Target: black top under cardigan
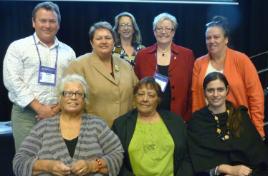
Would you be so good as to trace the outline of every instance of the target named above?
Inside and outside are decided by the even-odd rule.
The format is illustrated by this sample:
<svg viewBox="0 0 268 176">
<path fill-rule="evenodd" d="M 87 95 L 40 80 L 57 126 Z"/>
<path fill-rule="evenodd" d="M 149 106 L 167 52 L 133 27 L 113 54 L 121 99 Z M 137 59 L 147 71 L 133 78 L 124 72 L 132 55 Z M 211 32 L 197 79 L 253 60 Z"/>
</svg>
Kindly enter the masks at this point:
<svg viewBox="0 0 268 176">
<path fill-rule="evenodd" d="M 240 137 L 236 137 L 232 136 L 227 141 L 222 141 L 216 132 L 216 122 L 212 114 L 207 107 L 195 112 L 192 117 L 188 123 L 188 134 L 189 150 L 194 169 L 196 173 L 200 173 L 200 175 L 205 175 L 206 172 L 220 164 L 228 164 L 232 165 L 243 164 L 253 169 L 253 175 L 263 175 L 267 176 L 268 170 L 268 149 L 263 142 L 260 136 L 255 127 L 252 123 L 245 107 L 242 106 L 236 109 L 242 113 L 242 117 Z"/>
<path fill-rule="evenodd" d="M 176 114 L 169 111 L 163 110 L 159 110 L 158 113 L 159 113 L 171 136 L 175 145 L 174 152 L 174 175 L 185 176 L 193 176 L 193 171 L 191 163 L 189 159 L 187 144 L 187 139 L 186 141 L 187 134 L 185 125 L 181 117 L 176 115 Z M 124 176 L 128 176 L 133 175 L 132 169 L 129 158 L 128 151 L 128 147 L 132 138 L 137 120 L 138 113 L 136 109 L 135 109 L 116 119 L 113 124 L 112 129 L 118 136 L 123 146 L 124 150 L 124 162 L 119 175 Z"/>
</svg>

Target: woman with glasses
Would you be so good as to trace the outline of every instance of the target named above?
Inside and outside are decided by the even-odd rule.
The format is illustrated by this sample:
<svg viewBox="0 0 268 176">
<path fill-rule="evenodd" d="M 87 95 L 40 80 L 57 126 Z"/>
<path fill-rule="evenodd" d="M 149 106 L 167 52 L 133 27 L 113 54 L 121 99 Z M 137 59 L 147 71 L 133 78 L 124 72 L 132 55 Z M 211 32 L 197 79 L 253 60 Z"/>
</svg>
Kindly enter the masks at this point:
<svg viewBox="0 0 268 176">
<path fill-rule="evenodd" d="M 58 93 L 60 109 L 61 109 L 60 114 L 50 118 L 41 121 L 33 128 L 28 136 L 24 140 L 14 158 L 13 163 L 13 170 L 16 176 L 45 175 L 75 175 L 79 176 L 86 175 L 105 175 L 107 174 L 115 176 L 118 174 L 122 163 L 123 155 L 123 148 L 118 138 L 110 129 L 103 120 L 95 116 L 89 115 L 85 113 L 85 108 L 88 103 L 88 87 L 84 78 L 78 75 L 68 75 L 62 79 L 58 87 Z"/>
<path fill-rule="evenodd" d="M 219 16 L 215 16 L 211 22 L 207 23 L 206 28 L 205 36 L 208 53 L 205 55 L 197 59 L 195 62 L 193 73 L 193 82 L 192 89 L 193 99 L 192 110 L 193 112 L 200 109 L 206 105 L 206 103 L 202 86 L 203 85 L 203 81 L 206 75 L 214 71 L 223 73 L 226 77 L 229 83 L 229 92 L 227 99 L 233 103 L 235 107 L 242 105 L 246 106 L 248 109 L 250 117 L 253 123 L 262 137 L 265 137 L 264 128 L 264 96 L 262 86 L 259 79 L 257 72 L 254 66 L 250 60 L 246 55 L 242 53 L 229 48 L 228 46 L 229 38 L 229 32 L 227 20 L 226 18 Z"/>
<path fill-rule="evenodd" d="M 194 56 L 191 50 L 175 44 L 173 40 L 177 26 L 177 21 L 175 17 L 167 13 L 162 13 L 155 17 L 153 23 L 153 30 L 156 40 L 155 44 L 142 50 L 137 54 L 136 59 L 136 63 L 134 68 L 135 72 L 139 79 L 141 79 L 146 76 L 154 76 L 158 83 L 160 83 L 163 93 L 163 98 L 158 108 L 170 110 L 178 115 L 182 115 L 183 118 L 186 122 L 191 116 L 191 90 L 192 72 L 194 60 Z"/>
<path fill-rule="evenodd" d="M 132 95 L 133 89 L 138 80 L 131 65 L 121 59 L 117 55 L 112 55 L 112 51 L 114 47 L 115 35 L 111 25 L 107 22 L 98 22 L 91 26 L 89 31 L 90 43 L 93 49 L 92 53 L 87 53 L 79 57 L 76 61 L 72 62 L 65 73 L 70 74 L 75 73 L 83 76 L 86 80 L 90 88 L 89 93 L 90 99 L 89 103 L 87 107 L 87 112 L 101 117 L 107 122 L 111 128 L 114 119 L 123 114 L 127 112 L 133 108 Z"/>
<path fill-rule="evenodd" d="M 129 62 L 133 67 L 135 63 L 135 57 L 138 51 L 145 47 L 140 43 L 142 43 L 142 39 L 139 28 L 134 17 L 131 13 L 127 12 L 122 12 L 115 17 L 115 23 L 113 29 L 115 33 L 115 46 L 113 51 L 114 53 L 119 55 L 120 58 L 124 59 Z"/>
<path fill-rule="evenodd" d="M 251 121 L 246 106 L 240 106 L 235 108 L 231 102 L 225 100 L 230 92 L 231 94 L 231 88 L 226 78 L 222 73 L 216 72 L 211 72 L 205 78 L 202 87 L 206 100 L 209 103 L 199 110 L 193 113 L 192 119 L 187 123 L 188 133 L 189 150 L 196 176 L 224 176 L 268 176 L 268 149 L 263 142 L 261 137 Z"/>
<path fill-rule="evenodd" d="M 124 149 L 124 160 L 123 165 L 120 171 L 120 176 L 128 176 L 132 175 L 143 176 L 151 176 L 155 175 L 162 176 L 173 176 L 177 175 L 182 176 L 192 176 L 192 166 L 189 160 L 186 138 L 186 128 L 182 118 L 169 111 L 163 110 L 157 110 L 157 106 L 161 101 L 162 93 L 159 85 L 153 77 L 145 77 L 137 84 L 134 90 L 134 100 L 137 108 L 116 119 L 112 128 L 120 139 Z"/>
</svg>

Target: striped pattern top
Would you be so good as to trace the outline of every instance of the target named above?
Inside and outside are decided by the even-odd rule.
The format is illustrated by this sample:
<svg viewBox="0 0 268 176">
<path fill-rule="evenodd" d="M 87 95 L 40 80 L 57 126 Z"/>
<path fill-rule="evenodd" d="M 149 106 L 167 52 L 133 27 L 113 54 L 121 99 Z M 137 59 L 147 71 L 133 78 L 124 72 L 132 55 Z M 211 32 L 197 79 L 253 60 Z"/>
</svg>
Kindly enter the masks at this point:
<svg viewBox="0 0 268 176">
<path fill-rule="evenodd" d="M 113 176 L 118 174 L 122 164 L 123 156 L 123 149 L 121 144 L 118 138 L 110 129 L 105 122 L 98 118 L 91 115 L 84 114 L 82 117 L 82 122 L 80 132 L 74 155 L 72 159 L 70 156 L 67 147 L 61 135 L 59 127 L 59 116 L 58 116 L 40 121 L 37 125 L 35 125 L 30 134 L 26 137 L 17 153 L 16 154 L 13 161 L 13 170 L 16 176 L 32 176 L 32 168 L 35 161 L 39 159 L 42 160 L 60 160 L 66 164 L 66 165 L 70 165 L 73 161 L 78 160 L 88 160 L 96 158 L 101 158 L 105 160 L 109 171 L 109 175 Z M 41 175 L 51 175 L 46 173 Z M 95 175 L 101 175 L 99 174 L 92 174 Z"/>
</svg>

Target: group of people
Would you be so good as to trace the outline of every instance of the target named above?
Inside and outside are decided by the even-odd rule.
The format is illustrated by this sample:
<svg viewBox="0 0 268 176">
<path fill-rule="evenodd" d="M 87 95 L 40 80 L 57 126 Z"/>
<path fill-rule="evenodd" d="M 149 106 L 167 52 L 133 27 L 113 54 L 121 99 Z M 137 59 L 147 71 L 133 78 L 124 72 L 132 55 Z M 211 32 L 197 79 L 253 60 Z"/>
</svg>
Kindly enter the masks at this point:
<svg viewBox="0 0 268 176">
<path fill-rule="evenodd" d="M 89 38 L 92 51 L 77 58 L 72 48 L 58 40 L 56 35 L 60 27 L 61 16 L 59 8 L 54 2 L 41 2 L 32 11 L 32 23 L 35 30 L 33 35 L 11 43 L 5 55 L 3 69 L 4 83 L 9 92 L 9 97 L 13 104 L 11 115 L 16 152 L 13 162 L 13 170 L 16 175 L 129 175 L 145 176 L 162 175 L 169 176 L 182 175 L 186 176 L 197 175 L 220 175 L 241 176 L 252 175 L 261 176 L 268 175 L 268 149 L 263 142 L 264 134 L 264 95 L 255 67 L 246 55 L 228 47 L 229 34 L 227 20 L 223 17 L 216 16 L 206 26 L 205 36 L 208 53 L 195 60 L 192 50 L 175 44 L 173 40 L 178 24 L 175 17 L 167 13 L 162 13 L 155 17 L 153 23 L 153 32 L 157 43 L 145 48 L 142 44 L 141 34 L 134 16 L 126 11 L 115 16 L 114 28 L 106 21 L 97 22 L 89 28 Z"/>
</svg>

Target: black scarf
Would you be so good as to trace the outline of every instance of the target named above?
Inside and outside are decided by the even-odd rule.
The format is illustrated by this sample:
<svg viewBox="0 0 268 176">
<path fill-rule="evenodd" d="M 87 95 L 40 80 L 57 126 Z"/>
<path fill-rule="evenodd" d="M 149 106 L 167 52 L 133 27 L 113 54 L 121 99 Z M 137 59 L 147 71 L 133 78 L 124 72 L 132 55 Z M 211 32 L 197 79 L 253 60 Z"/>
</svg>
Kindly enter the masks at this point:
<svg viewBox="0 0 268 176">
<path fill-rule="evenodd" d="M 216 132 L 216 122 L 213 115 L 206 107 L 194 113 L 192 118 L 188 124 L 188 131 L 190 155 L 192 160 L 194 169 L 197 173 L 200 172 L 206 172 L 220 164 L 228 164 L 232 165 L 243 164 L 253 169 L 255 174 L 253 175 L 264 175 L 268 176 L 268 149 L 263 142 L 261 138 L 256 129 L 251 122 L 246 108 L 242 106 L 235 110 L 241 111 L 242 115 L 242 119 L 240 137 L 237 137 L 230 135 L 230 139 L 223 141 Z M 220 121 L 221 125 L 227 121 L 227 117 L 222 117 L 223 121 Z M 224 116 L 228 116 L 227 112 L 219 115 L 219 117 Z"/>
</svg>

